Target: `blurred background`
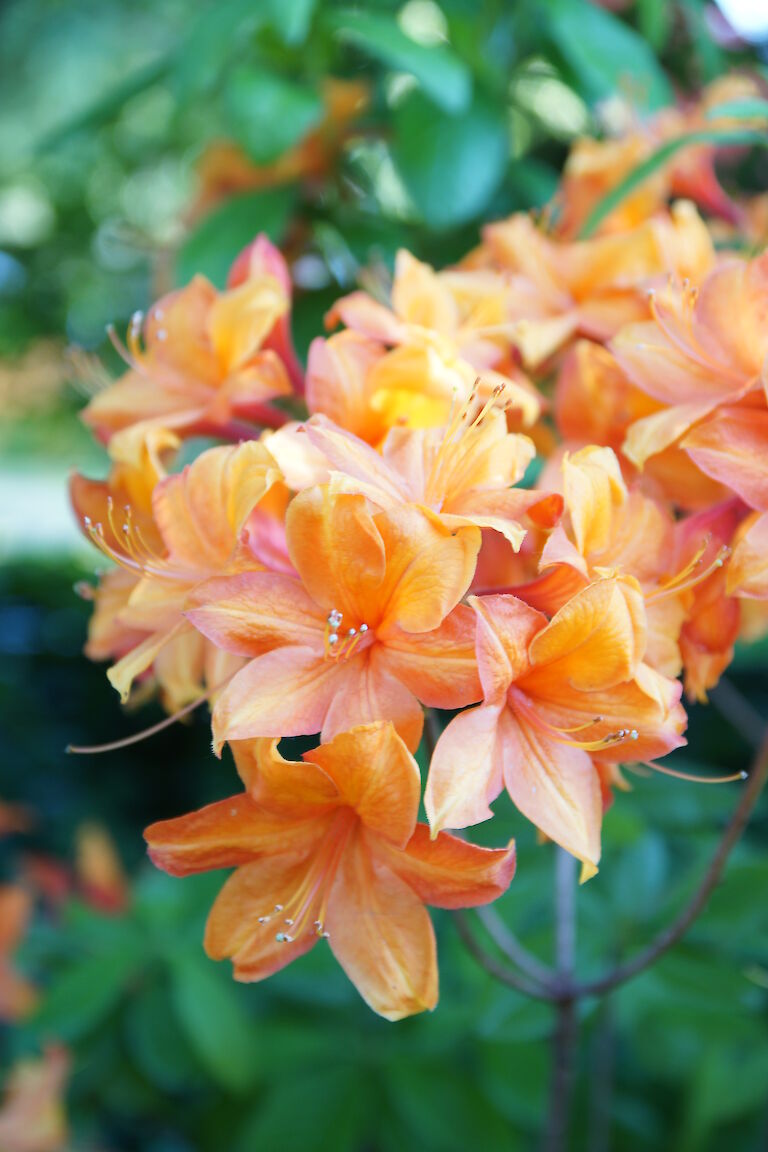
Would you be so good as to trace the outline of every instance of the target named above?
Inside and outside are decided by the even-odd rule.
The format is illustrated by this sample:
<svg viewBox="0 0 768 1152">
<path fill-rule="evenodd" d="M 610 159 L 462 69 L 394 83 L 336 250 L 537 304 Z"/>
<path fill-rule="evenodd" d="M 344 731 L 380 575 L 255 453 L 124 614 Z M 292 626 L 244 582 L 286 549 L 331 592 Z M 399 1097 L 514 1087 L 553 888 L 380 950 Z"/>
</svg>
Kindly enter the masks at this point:
<svg viewBox="0 0 768 1152">
<path fill-rule="evenodd" d="M 38 1007 L 18 1027 L 0 1027 L 0 1080 L 23 1058 L 47 1054 L 32 1119 L 49 1116 L 48 1134 L 4 1145 L 0 1120 L 0 1152 L 269 1152 L 278 1147 L 316 1152 L 535 1148 L 548 1092 L 551 1009 L 493 983 L 463 950 L 450 917 L 437 915 L 442 988 L 438 1012 L 391 1026 L 373 1016 L 320 947 L 264 986 L 241 987 L 201 952 L 202 925 L 220 876 L 175 881 L 147 866 L 141 833 L 145 825 L 225 795 L 233 788 L 232 762 L 212 760 L 204 715 L 114 756 L 67 757 L 65 745 L 114 739 L 162 716 L 158 708 L 126 717 L 101 669 L 80 656 L 89 610 L 72 589 L 97 563 L 69 513 L 65 481 L 71 468 L 103 476 L 107 460 L 76 418 L 91 389 L 119 367 L 104 330 L 199 271 L 221 286 L 232 258 L 261 229 L 285 250 L 296 285 L 295 333 L 302 355 L 332 299 L 356 285 L 385 284 L 398 246 L 443 266 L 472 248 L 483 220 L 548 203 L 573 139 L 610 132 L 703 87 L 734 69 L 761 71 L 768 24 L 765 4 L 690 0 L 545 0 L 415 0 L 348 5 L 322 0 L 5 0 L 0 18 L 0 881 L 23 880 L 40 895 L 14 964 L 37 989 Z M 685 941 L 651 970 L 605 1001 L 582 1008 L 574 1149 L 759 1150 L 768 1146 L 768 817 L 764 803 L 707 910 Z M 602 871 L 578 893 L 578 961 L 584 977 L 631 953 L 667 921 L 694 887 L 738 793 L 738 785 L 706 788 L 655 776 L 619 796 L 606 822 Z M 768 645 L 741 649 L 708 709 L 693 709 L 687 767 L 728 773 L 748 765 L 768 704 Z M 499 908 L 532 951 L 551 957 L 552 848 L 537 846 L 530 827 L 504 807 L 491 832 L 517 837 L 521 872 Z M 766 162 L 752 157 L 727 177 L 751 191 L 766 188 Z M 0 1002 L 9 934 L 0 922 Z"/>
</svg>

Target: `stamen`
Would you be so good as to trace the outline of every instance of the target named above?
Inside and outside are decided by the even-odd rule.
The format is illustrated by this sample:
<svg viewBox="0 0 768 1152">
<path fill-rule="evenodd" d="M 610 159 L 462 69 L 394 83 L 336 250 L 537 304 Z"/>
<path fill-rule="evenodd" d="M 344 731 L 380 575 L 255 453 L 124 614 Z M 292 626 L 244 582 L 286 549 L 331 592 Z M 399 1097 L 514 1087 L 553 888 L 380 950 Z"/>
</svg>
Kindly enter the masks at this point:
<svg viewBox="0 0 768 1152">
<path fill-rule="evenodd" d="M 704 777 L 672 768 L 650 761 L 640 761 L 635 764 L 625 765 L 629 768 L 640 766 L 667 776 L 698 784 L 720 784 L 738 781 L 748 780 L 749 773 L 744 770 L 731 774 L 714 777 Z"/>
</svg>

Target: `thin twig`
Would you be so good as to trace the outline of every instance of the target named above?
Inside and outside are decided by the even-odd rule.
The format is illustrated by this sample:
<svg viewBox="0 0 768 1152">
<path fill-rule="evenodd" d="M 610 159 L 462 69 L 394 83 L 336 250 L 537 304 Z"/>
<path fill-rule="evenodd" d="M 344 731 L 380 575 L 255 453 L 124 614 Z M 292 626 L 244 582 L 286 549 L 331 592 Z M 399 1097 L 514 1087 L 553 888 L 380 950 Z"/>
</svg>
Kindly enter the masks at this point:
<svg viewBox="0 0 768 1152">
<path fill-rule="evenodd" d="M 588 1152 L 609 1152 L 611 1136 L 611 1122 L 615 1067 L 615 1035 L 612 1000 L 607 996 L 600 1006 L 594 1037 L 590 1073 L 590 1099 Z"/>
<path fill-rule="evenodd" d="M 534 980 L 546 986 L 551 983 L 555 974 L 552 968 L 538 960 L 518 939 L 492 906 L 477 908 L 477 915 L 496 947 L 513 963 Z"/>
<path fill-rule="evenodd" d="M 709 697 L 711 702 L 723 718 L 754 748 L 759 748 L 763 737 L 764 722 L 759 712 L 728 678 L 722 676 L 717 685 L 709 691 Z"/>
<path fill-rule="evenodd" d="M 768 733 L 765 733 L 740 800 L 727 824 L 711 862 L 693 897 L 673 922 L 636 956 L 597 979 L 572 985 L 571 993 L 576 998 L 602 995 L 623 984 L 653 964 L 682 938 L 704 908 L 710 896 L 720 879 L 731 851 L 743 833 L 768 777 Z"/>
<path fill-rule="evenodd" d="M 454 921 L 463 943 L 472 956 L 483 969 L 500 982 L 531 998 L 549 1002 L 557 1001 L 557 993 L 551 988 L 542 986 L 533 982 L 496 958 L 485 950 L 473 931 L 468 913 L 463 910 L 458 910 L 453 913 Z"/>
</svg>

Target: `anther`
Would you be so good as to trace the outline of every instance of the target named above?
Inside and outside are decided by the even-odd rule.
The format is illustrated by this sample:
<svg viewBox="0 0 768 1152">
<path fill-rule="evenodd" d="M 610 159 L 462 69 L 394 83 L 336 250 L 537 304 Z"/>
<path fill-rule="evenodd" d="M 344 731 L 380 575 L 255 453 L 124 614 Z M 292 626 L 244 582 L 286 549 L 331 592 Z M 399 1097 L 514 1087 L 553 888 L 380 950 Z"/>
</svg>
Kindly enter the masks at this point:
<svg viewBox="0 0 768 1152">
<path fill-rule="evenodd" d="M 278 932 L 275 937 L 275 940 L 280 943 L 288 943 L 293 941 L 293 937 L 290 935 L 282 932 Z"/>
<path fill-rule="evenodd" d="M 284 923 L 288 926 L 293 926 L 294 922 L 295 921 L 291 918 L 285 918 Z"/>
<path fill-rule="evenodd" d="M 368 631 L 368 625 L 364 623 L 363 622 L 360 626 L 360 633 L 364 633 Z"/>
<path fill-rule="evenodd" d="M 278 912 L 282 911 L 284 906 L 281 904 L 276 904 L 274 909 L 277 913 Z"/>
<path fill-rule="evenodd" d="M 331 645 L 335 645 L 338 641 L 338 633 L 331 633 L 328 637 L 328 643 Z"/>
<path fill-rule="evenodd" d="M 355 636 L 357 633 L 356 629 L 353 627 L 348 630 L 347 634 L 350 638 Z"/>
<path fill-rule="evenodd" d="M 261 924 L 265 924 L 269 922 L 270 920 L 270 916 L 262 916 L 258 917 L 258 923 Z"/>
<path fill-rule="evenodd" d="M 329 614 L 327 618 L 328 623 L 333 630 L 338 629 L 343 619 L 343 613 L 336 609 L 333 609 Z"/>
</svg>

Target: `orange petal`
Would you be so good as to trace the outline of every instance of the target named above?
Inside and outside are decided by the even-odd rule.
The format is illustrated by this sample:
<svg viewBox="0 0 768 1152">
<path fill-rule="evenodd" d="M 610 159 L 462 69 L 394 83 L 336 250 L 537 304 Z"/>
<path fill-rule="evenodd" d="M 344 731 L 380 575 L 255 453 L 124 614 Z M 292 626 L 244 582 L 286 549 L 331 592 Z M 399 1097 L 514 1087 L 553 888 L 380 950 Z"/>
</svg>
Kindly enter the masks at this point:
<svg viewBox="0 0 768 1152">
<path fill-rule="evenodd" d="M 438 982 L 435 939 L 429 915 L 412 888 L 381 863 L 370 857 L 361 836 L 353 842 L 341 861 L 330 896 L 326 921 L 332 951 L 349 978 L 372 1009 L 389 1020 L 395 1020 L 436 1006 L 438 994 Z"/>
<path fill-rule="evenodd" d="M 24 889 L 16 885 L 2 885 L 0 889 L 0 954 L 9 952 L 16 947 L 25 934 L 32 907 L 32 901 L 29 893 Z"/>
<path fill-rule="evenodd" d="M 448 709 L 462 707 L 481 698 L 482 692 L 478 676 L 475 652 L 475 616 L 467 606 L 458 605 L 435 630 L 424 633 L 408 633 L 398 629 L 390 632 L 383 647 L 382 658 L 388 670 L 407 686 L 410 691 L 426 706 Z"/>
<path fill-rule="evenodd" d="M 207 330 L 224 376 L 231 373 L 247 362 L 261 347 L 278 319 L 288 311 L 290 302 L 287 292 L 276 278 L 266 273 L 247 280 L 241 285 L 218 295 L 208 313 Z"/>
<path fill-rule="evenodd" d="M 469 602 L 477 616 L 477 656 L 479 673 L 486 702 L 497 702 L 503 698 L 510 684 L 530 669 L 529 650 L 533 637 L 547 625 L 546 618 L 521 600 L 509 595 L 492 595 L 480 597 L 470 597 Z"/>
<path fill-rule="evenodd" d="M 325 616 L 297 580 L 289 576 L 268 572 L 247 572 L 236 575 L 211 579 L 200 585 L 188 598 L 186 616 L 196 629 L 226 651 L 245 656 L 257 656 L 274 648 L 289 644 L 313 647 L 322 654 L 325 625 Z"/>
<path fill-rule="evenodd" d="M 504 782 L 511 798 L 520 811 L 546 835 L 585 863 L 596 868 L 600 857 L 600 833 L 602 814 L 602 802 L 598 775 L 588 754 L 584 751 L 559 742 L 520 719 L 507 710 L 501 717 L 499 728 L 499 744 Z"/>
<path fill-rule="evenodd" d="M 397 625 L 407 632 L 421 633 L 436 629 L 465 593 L 472 579 L 481 540 L 480 531 L 474 528 L 451 530 L 442 523 L 440 518 L 427 510 L 408 505 L 377 514 L 374 518 L 386 551 L 386 570 L 383 582 L 376 592 L 380 623 L 378 633 L 383 640 Z"/>
<path fill-rule="evenodd" d="M 329 740 L 350 727 L 390 719 L 409 749 L 414 750 L 418 747 L 423 729 L 423 712 L 415 696 L 388 666 L 385 653 L 380 645 L 376 645 L 347 662 L 340 674 L 336 694 L 328 709 L 322 730 L 322 740 Z"/>
<path fill-rule="evenodd" d="M 685 437 L 681 445 L 704 473 L 729 487 L 754 508 L 762 510 L 768 508 L 768 412 L 744 408 L 722 408 L 709 419 L 699 425 Z"/>
<path fill-rule="evenodd" d="M 386 352 L 384 345 L 355 332 L 346 331 L 326 339 L 318 338 L 313 341 L 309 350 L 306 381 L 306 398 L 310 413 L 321 413 L 333 420 L 335 424 L 352 432 L 369 443 L 377 444 L 387 430 L 387 426 L 381 415 L 370 404 L 375 387 L 370 381 L 370 372 Z"/>
<path fill-rule="evenodd" d="M 253 860 L 263 854 L 281 852 L 293 860 L 310 852 L 317 834 L 317 823 L 299 818 L 290 821 L 263 808 L 247 794 L 243 793 L 212 804 L 187 815 L 153 824 L 144 831 L 150 857 L 156 866 L 173 875 L 182 876 L 213 869 L 234 867 Z"/>
<path fill-rule="evenodd" d="M 166 545 L 174 561 L 203 576 L 219 571 L 232 558 L 240 531 L 249 514 L 279 477 L 273 459 L 259 441 L 248 441 L 238 446 L 214 448 L 204 452 L 183 472 L 169 477 L 158 485 L 153 496 L 154 515 Z"/>
<path fill-rule="evenodd" d="M 516 862 L 514 843 L 504 849 L 489 849 L 472 844 L 443 832 L 432 838 L 428 825 L 417 824 L 413 836 L 402 853 L 384 849 L 386 862 L 416 893 L 424 903 L 443 908 L 460 908 L 486 904 L 496 899 L 506 891 L 514 875 Z"/>
<path fill-rule="evenodd" d="M 238 772 L 248 793 L 263 807 L 272 813 L 301 818 L 317 813 L 318 809 L 327 810 L 339 803 L 338 789 L 330 778 L 310 762 L 285 760 L 278 751 L 279 739 L 259 738 L 253 740 L 233 741 L 231 747 Z"/>
<path fill-rule="evenodd" d="M 390 722 L 381 721 L 353 728 L 335 736 L 331 741 L 303 754 L 309 764 L 318 765 L 336 785 L 342 801 L 352 807 L 362 823 L 382 838 L 401 848 L 407 844 L 415 828 L 420 796 L 420 778 L 417 764 Z"/>
<path fill-rule="evenodd" d="M 564 458 L 562 468 L 565 503 L 568 510 L 574 539 L 579 552 L 585 556 L 595 552 L 601 552 L 608 546 L 616 513 L 625 503 L 628 495 L 617 458 L 611 449 L 590 446 Z"/>
<path fill-rule="evenodd" d="M 313 734 L 322 730 L 326 716 L 343 680 L 345 667 L 324 658 L 311 648 L 288 646 L 267 653 L 251 661 L 222 692 L 214 707 L 212 720 L 214 748 L 218 753 L 225 741 L 257 737 L 291 736 Z"/>
<path fill-rule="evenodd" d="M 538 695 L 552 695 L 556 681 L 576 689 L 589 691 L 611 687 L 632 677 L 645 652 L 646 636 L 645 608 L 642 595 L 634 581 L 612 577 L 595 582 L 576 594 L 531 641 L 529 652 L 532 669 L 521 682 L 521 687 Z"/>
<path fill-rule="evenodd" d="M 727 568 L 727 589 L 730 594 L 761 599 L 768 599 L 768 514 L 763 514 L 755 520 L 736 545 Z"/>
<path fill-rule="evenodd" d="M 310 489 L 297 495 L 289 506 L 286 522 L 287 543 L 291 559 L 310 595 L 327 612 L 334 608 L 357 623 L 367 622 L 370 626 L 378 622 L 379 617 L 367 619 L 364 611 L 374 612 L 386 562 L 384 544 L 364 497 L 352 494 L 333 495 L 327 486 Z"/>
<path fill-rule="evenodd" d="M 312 856 L 299 860 L 289 854 L 265 857 L 240 867 L 226 882 L 213 905 L 207 921 L 204 942 L 206 952 L 214 960 L 231 959 L 235 979 L 246 982 L 255 982 L 268 977 L 311 949 L 319 940 L 311 926 L 316 913 L 311 909 L 306 927 L 291 940 L 277 939 L 278 935 L 292 935 L 290 926 L 286 926 L 276 913 L 276 905 L 288 905 L 291 898 L 301 887 L 312 864 Z M 259 917 L 270 919 L 260 924 Z"/>
<path fill-rule="evenodd" d="M 497 730 L 502 704 L 467 709 L 451 721 L 439 738 L 432 758 L 424 798 L 425 808 L 433 836 L 445 827 L 460 828 L 489 819 L 493 815 L 489 806 L 502 788 L 501 766 L 497 750 Z"/>
</svg>

